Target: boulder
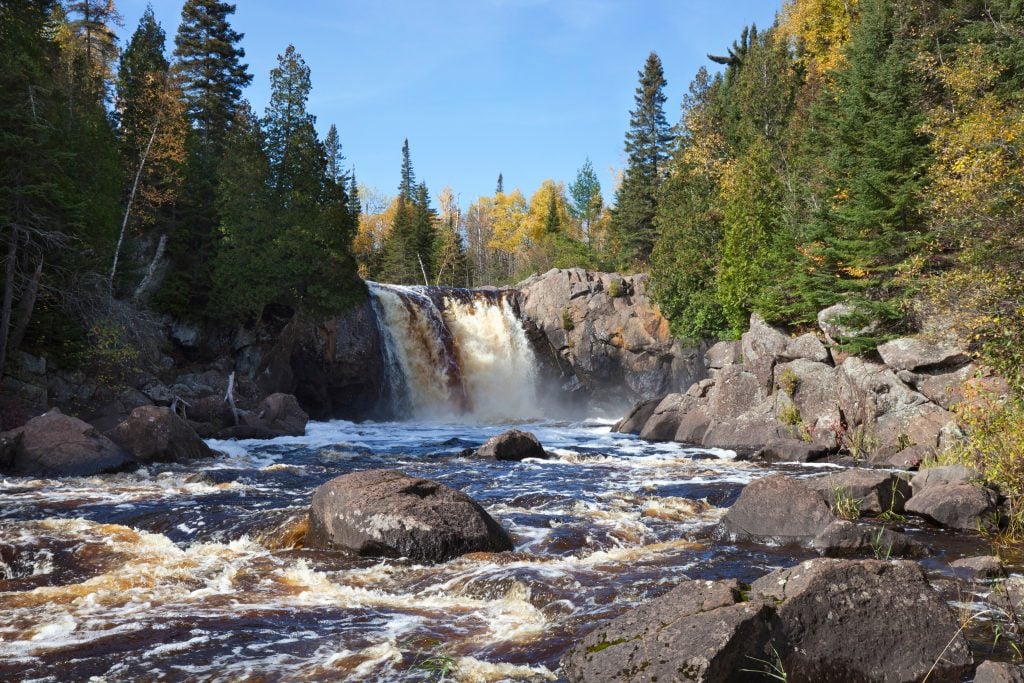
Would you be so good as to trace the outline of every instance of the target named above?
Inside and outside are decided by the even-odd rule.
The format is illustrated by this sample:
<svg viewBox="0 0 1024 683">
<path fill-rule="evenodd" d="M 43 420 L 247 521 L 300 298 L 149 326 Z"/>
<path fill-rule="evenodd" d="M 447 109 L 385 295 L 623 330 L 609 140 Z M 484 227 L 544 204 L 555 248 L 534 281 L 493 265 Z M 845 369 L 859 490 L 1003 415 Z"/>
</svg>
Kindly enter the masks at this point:
<svg viewBox="0 0 1024 683">
<path fill-rule="evenodd" d="M 916 492 L 906 505 L 906 512 L 920 516 L 946 528 L 976 531 L 982 529 L 993 529 L 998 527 L 998 521 L 995 517 L 997 498 L 994 492 L 978 484 L 951 483 L 931 485 L 920 492 Z"/>
<path fill-rule="evenodd" d="M 769 325 L 758 314 L 751 314 L 749 330 L 741 336 L 741 344 L 744 367 L 755 376 L 763 391 L 767 391 L 771 388 L 773 368 L 778 359 L 783 356 L 790 340 L 788 336 L 780 330 Z"/>
<path fill-rule="evenodd" d="M 258 407 L 256 413 L 260 423 L 277 436 L 301 436 L 305 434 L 305 429 L 310 417 L 302 410 L 297 399 L 294 395 L 282 393 L 274 393 L 264 398 Z"/>
<path fill-rule="evenodd" d="M 614 425 L 612 432 L 634 434 L 639 434 L 648 420 L 664 397 L 659 397 L 638 402 L 624 418 Z"/>
<path fill-rule="evenodd" d="M 720 341 L 709 348 L 704 354 L 705 364 L 709 369 L 720 369 L 730 365 L 743 363 L 741 343 L 737 341 Z"/>
<path fill-rule="evenodd" d="M 1001 578 L 1006 576 L 1006 571 L 998 556 L 987 555 L 963 558 L 953 561 L 950 566 L 958 577 L 969 580 Z"/>
<path fill-rule="evenodd" d="M 805 543 L 811 540 L 836 519 L 822 497 L 802 481 L 785 475 L 773 475 L 752 482 L 745 487 L 736 501 L 727 511 L 721 520 L 719 533 L 735 540 L 769 541 L 784 544 Z"/>
<path fill-rule="evenodd" d="M 407 557 L 418 562 L 443 562 L 469 552 L 500 552 L 514 549 L 509 535 L 482 507 L 465 494 L 437 482 L 410 476 L 397 470 L 378 469 L 351 473 L 336 478 L 318 487 L 313 496 L 304 547 L 347 550 L 362 556 L 385 557 Z"/>
<path fill-rule="evenodd" d="M 677 442 L 702 446 L 705 442 L 705 437 L 712 422 L 705 405 L 699 404 L 688 411 L 680 417 L 679 424 L 674 439 Z"/>
<path fill-rule="evenodd" d="M 877 351 L 886 365 L 895 370 L 904 370 L 913 372 L 930 369 L 946 368 L 967 363 L 970 359 L 966 353 L 957 347 L 941 344 L 935 344 L 916 338 L 901 338 L 886 342 L 878 346 Z"/>
<path fill-rule="evenodd" d="M 819 327 L 830 341 L 843 341 L 858 337 L 870 335 L 878 331 L 879 325 L 877 321 L 855 322 L 851 318 L 858 313 L 853 305 L 841 303 L 829 307 L 819 312 L 817 316 Z M 858 322 L 862 322 L 858 328 Z"/>
<path fill-rule="evenodd" d="M 770 632 L 771 607 L 761 601 L 741 602 L 738 582 L 730 581 L 685 581 L 668 593 L 599 626 L 584 638 L 562 661 L 562 668 L 568 680 L 574 683 L 614 683 L 665 681 L 687 681 L 722 682 L 764 680 L 764 674 L 757 670 L 759 661 L 771 659 Z"/>
<path fill-rule="evenodd" d="M 827 363 L 831 360 L 828 350 L 815 334 L 806 333 L 790 340 L 782 354 L 782 357 L 789 360 L 795 360 L 802 359 L 819 363 Z"/>
<path fill-rule="evenodd" d="M 782 424 L 771 414 L 760 411 L 751 411 L 736 418 L 720 420 L 709 417 L 704 434 L 700 442 L 705 448 L 718 448 L 740 452 L 755 452 L 767 444 L 783 439 L 789 439 L 794 437 L 792 429 Z M 680 432 L 687 422 L 685 418 L 680 422 Z M 693 419 L 698 420 L 699 415 Z"/>
<path fill-rule="evenodd" d="M 976 669 L 973 681 L 975 683 L 1024 683 L 1024 670 L 1019 666 L 1006 662 L 998 662 L 990 660 L 981 663 Z"/>
<path fill-rule="evenodd" d="M 214 453 L 185 421 L 165 407 L 149 406 L 141 406 L 133 410 L 128 418 L 110 432 L 110 438 L 129 453 L 139 463 L 159 462 L 185 462 L 195 459 L 213 457 Z"/>
<path fill-rule="evenodd" d="M 874 556 L 878 559 L 905 557 L 915 558 L 927 556 L 929 552 L 927 547 L 913 540 L 904 534 L 881 527 L 865 526 L 846 520 L 837 520 L 824 529 L 809 543 L 809 547 L 826 557 L 863 556 Z"/>
<path fill-rule="evenodd" d="M 790 680 L 847 682 L 860 681 L 913 682 L 927 677 L 929 681 L 961 681 L 970 670 L 973 657 L 949 607 L 928 582 L 921 567 L 913 561 L 844 560 L 823 558 L 805 561 L 799 565 L 774 572 L 755 581 L 750 588 L 750 598 L 775 602 L 780 626 L 774 642 Z"/>
<path fill-rule="evenodd" d="M 474 454 L 479 457 L 490 458 L 502 461 L 520 461 L 527 458 L 547 458 L 548 456 L 534 433 L 512 429 L 490 438 Z"/>
<path fill-rule="evenodd" d="M 794 439 L 783 439 L 769 443 L 753 455 L 752 459 L 765 462 L 812 462 L 827 457 L 829 450 L 823 446 Z"/>
<path fill-rule="evenodd" d="M 869 456 L 868 461 L 870 465 L 876 467 L 902 469 L 909 470 L 916 469 L 924 462 L 934 457 L 936 451 L 934 447 L 919 444 L 900 449 L 898 444 L 894 446 L 880 449 Z"/>
<path fill-rule="evenodd" d="M 698 403 L 696 398 L 682 394 L 669 394 L 658 405 L 640 432 L 640 438 L 651 441 L 673 441 L 677 433 L 681 419 L 688 411 Z"/>
<path fill-rule="evenodd" d="M 948 484 L 963 484 L 974 483 L 983 481 L 983 476 L 978 470 L 961 465 L 948 465 L 936 467 L 929 467 L 918 472 L 911 480 L 911 486 L 915 495 L 932 486 Z"/>
<path fill-rule="evenodd" d="M 55 408 L 46 413 L 30 420 L 23 426 L 0 434 L 0 465 L 13 474 L 24 476 L 47 477 L 86 476 L 125 469 L 132 464 L 129 455 L 122 448 L 100 433 L 91 425 L 79 419 L 62 414 L 59 409 Z"/>
<path fill-rule="evenodd" d="M 685 395 L 695 398 L 705 398 L 711 389 L 716 383 L 716 381 L 709 378 L 695 383 L 688 388 Z"/>
<path fill-rule="evenodd" d="M 911 489 L 907 479 L 890 472 L 852 468 L 815 478 L 803 480 L 808 487 L 819 492 L 831 508 L 835 508 L 837 496 L 842 495 L 859 502 L 860 512 L 872 515 L 878 515 L 886 512 L 903 513 L 905 503 L 911 496 Z"/>
<path fill-rule="evenodd" d="M 721 420 L 738 417 L 756 406 L 767 398 L 768 392 L 762 385 L 757 376 L 745 369 L 746 366 L 734 365 L 725 367 L 719 374 L 714 385 L 708 393 L 708 407 L 710 415 Z"/>
<path fill-rule="evenodd" d="M 971 363 L 956 370 L 950 371 L 939 371 L 922 374 L 914 374 L 909 383 L 913 388 L 944 409 L 949 410 L 965 399 L 964 385 L 970 381 L 978 372 L 978 368 Z"/>
<path fill-rule="evenodd" d="M 835 427 L 841 423 L 840 404 L 836 369 L 824 363 L 805 359 L 799 359 L 790 362 L 777 365 L 774 371 L 774 383 L 782 392 L 788 394 L 799 411 L 801 418 L 808 427 L 815 442 L 834 447 L 836 439 Z"/>
<path fill-rule="evenodd" d="M 201 336 L 200 331 L 197 325 L 183 321 L 174 321 L 170 327 L 170 339 L 183 348 L 192 349 L 196 348 L 200 345 Z"/>
</svg>

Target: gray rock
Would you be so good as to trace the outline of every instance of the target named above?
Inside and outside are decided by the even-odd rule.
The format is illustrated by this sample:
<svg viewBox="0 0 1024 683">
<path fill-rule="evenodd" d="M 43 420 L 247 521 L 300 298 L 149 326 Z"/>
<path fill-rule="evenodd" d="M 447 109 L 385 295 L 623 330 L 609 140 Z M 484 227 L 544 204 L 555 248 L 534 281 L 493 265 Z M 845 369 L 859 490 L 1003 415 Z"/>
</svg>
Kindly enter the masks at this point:
<svg viewBox="0 0 1024 683">
<path fill-rule="evenodd" d="M 856 308 L 849 304 L 840 303 L 829 307 L 819 312 L 817 317 L 819 328 L 823 331 L 827 338 L 833 341 L 843 341 L 858 337 L 871 335 L 878 331 L 879 325 L 877 321 L 870 321 L 858 328 L 848 320 L 844 319 L 857 314 Z"/>
<path fill-rule="evenodd" d="M 697 445 L 703 445 L 708 430 L 712 422 L 704 405 L 697 405 L 681 416 L 674 440 L 683 443 Z"/>
<path fill-rule="evenodd" d="M 185 462 L 195 459 L 213 457 L 214 453 L 187 423 L 167 408 L 149 405 L 135 408 L 127 419 L 116 427 L 110 434 L 110 439 L 130 453 L 133 459 L 140 463 L 161 462 Z"/>
<path fill-rule="evenodd" d="M 836 438 L 835 427 L 841 423 L 839 387 L 836 369 L 823 363 L 804 359 L 799 359 L 791 362 L 777 365 L 774 372 L 774 382 L 785 394 L 792 390 L 791 399 L 798 409 L 803 422 L 807 425 L 815 442 L 823 445 L 834 446 Z"/>
<path fill-rule="evenodd" d="M 86 476 L 123 469 L 131 464 L 130 457 L 125 451 L 84 421 L 63 414 L 56 408 L 31 420 L 22 427 L 0 434 L 0 449 L 4 454 L 8 471 L 21 476 L 52 477 Z"/>
<path fill-rule="evenodd" d="M 973 679 L 974 683 L 1024 683 L 1024 671 L 1018 666 L 1005 662 L 998 662 L 990 660 L 981 663 L 977 668 Z"/>
<path fill-rule="evenodd" d="M 830 359 L 830 355 L 827 349 L 814 334 L 806 333 L 789 341 L 782 355 L 785 359 L 792 360 L 802 359 L 820 363 L 828 363 Z"/>
<path fill-rule="evenodd" d="M 741 345 L 745 369 L 756 377 L 763 390 L 769 391 L 771 387 L 773 370 L 776 363 L 784 354 L 785 350 L 789 343 L 789 337 L 782 331 L 769 325 L 757 314 L 751 314 L 750 329 L 741 336 Z"/>
<path fill-rule="evenodd" d="M 640 433 L 640 438 L 651 441 L 671 441 L 675 439 L 682 417 L 697 404 L 697 400 L 687 395 L 679 394 L 670 394 L 661 401 L 645 424 Z"/>
<path fill-rule="evenodd" d="M 706 397 L 712 387 L 716 384 L 716 380 L 710 379 L 704 379 L 690 386 L 685 395 L 697 398 L 702 398 Z"/>
<path fill-rule="evenodd" d="M 708 368 L 715 369 L 720 369 L 730 365 L 740 364 L 743 361 L 741 343 L 737 341 L 720 341 L 709 348 L 704 354 L 705 364 Z"/>
<path fill-rule="evenodd" d="M 938 484 L 929 486 L 919 493 L 915 491 L 905 508 L 907 512 L 920 516 L 946 528 L 972 531 L 997 528 L 997 521 L 995 517 L 997 497 L 992 491 L 980 485 L 972 484 Z"/>
<path fill-rule="evenodd" d="M 979 482 L 983 481 L 983 475 L 976 470 L 962 465 L 946 465 L 948 466 L 931 467 L 921 470 L 911 479 L 911 485 L 915 496 L 931 486 L 949 484 L 963 484 Z"/>
<path fill-rule="evenodd" d="M 720 524 L 720 531 L 733 540 L 770 541 L 785 544 L 809 542 L 836 519 L 822 497 L 802 481 L 783 475 L 774 475 L 752 482 L 745 487 L 737 500 L 727 511 Z"/>
<path fill-rule="evenodd" d="M 152 382 L 142 388 L 142 393 L 146 395 L 153 403 L 160 405 L 168 405 L 174 400 L 174 394 L 169 387 L 161 382 Z"/>
<path fill-rule="evenodd" d="M 1006 571 L 998 557 L 989 555 L 963 558 L 951 562 L 950 566 L 959 577 L 970 580 L 1006 577 Z"/>
<path fill-rule="evenodd" d="M 784 439 L 771 442 L 754 454 L 753 460 L 768 462 L 810 462 L 826 458 L 829 452 L 827 448 L 820 445 L 793 439 Z"/>
<path fill-rule="evenodd" d="M 175 321 L 170 328 L 170 338 L 178 345 L 189 349 L 193 349 L 199 346 L 201 337 L 199 327 L 196 325 L 183 321 Z"/>
<path fill-rule="evenodd" d="M 978 374 L 978 368 L 973 364 L 969 364 L 961 368 L 951 371 L 939 371 L 923 374 L 914 374 L 909 384 L 923 395 L 944 409 L 949 410 L 965 399 L 964 385 Z"/>
<path fill-rule="evenodd" d="M 881 449 L 870 456 L 869 461 L 870 465 L 878 467 L 902 469 L 916 469 L 924 462 L 934 457 L 936 449 L 932 447 L 923 445 L 916 445 L 901 449 L 897 446 Z"/>
<path fill-rule="evenodd" d="M 792 430 L 775 419 L 773 415 L 760 411 L 751 411 L 736 418 L 720 420 L 709 417 L 706 429 L 700 443 L 706 448 L 718 448 L 743 452 L 756 452 L 766 444 L 783 439 L 789 439 L 794 437 Z M 680 433 L 687 421 L 685 417 L 680 424 Z"/>
<path fill-rule="evenodd" d="M 277 436 L 303 436 L 310 417 L 302 410 L 296 397 L 290 394 L 280 393 L 275 393 L 264 398 L 258 407 L 256 413 L 260 423 Z"/>
<path fill-rule="evenodd" d="M 806 561 L 792 568 L 776 571 L 753 582 L 750 597 L 780 602 L 776 607 L 780 625 L 775 643 L 791 681 L 863 681 L 910 682 L 922 680 L 930 672 L 929 681 L 959 681 L 971 670 L 971 652 L 948 606 L 928 582 L 920 566 L 912 561 L 845 560 L 824 558 Z"/>
<path fill-rule="evenodd" d="M 502 461 L 520 461 L 527 458 L 548 458 L 547 454 L 536 436 L 533 433 L 512 429 L 490 438 L 475 452 L 478 457 L 491 458 Z"/>
<path fill-rule="evenodd" d="M 635 434 L 639 434 L 664 397 L 649 399 L 636 403 L 628 414 L 613 427 L 612 432 Z"/>
<path fill-rule="evenodd" d="M 708 404 L 709 414 L 715 418 L 721 420 L 738 417 L 765 400 L 768 394 L 755 375 L 745 370 L 745 366 L 733 365 L 722 369 L 708 395 Z"/>
<path fill-rule="evenodd" d="M 878 559 L 900 558 L 904 557 L 917 558 L 930 555 L 927 547 L 913 540 L 904 534 L 881 527 L 859 525 L 847 520 L 837 520 L 824 529 L 810 542 L 809 547 L 827 557 L 862 556 L 874 556 Z"/>
<path fill-rule="evenodd" d="M 20 350 L 17 350 L 10 353 L 8 359 L 10 367 L 7 371 L 16 376 L 26 375 L 31 376 L 40 377 L 46 374 L 47 366 L 46 359 L 41 357 L 36 356 Z"/>
<path fill-rule="evenodd" d="M 770 659 L 770 630 L 771 608 L 762 601 L 739 603 L 739 585 L 734 581 L 685 581 L 670 592 L 597 627 L 562 660 L 562 668 L 569 681 L 576 683 L 614 683 L 668 681 L 690 681 L 721 682 L 763 680 L 763 674 L 756 671 L 758 660 Z"/>
<path fill-rule="evenodd" d="M 904 370 L 914 372 L 927 369 L 945 368 L 969 362 L 969 356 L 959 348 L 941 344 L 933 344 L 917 338 L 901 338 L 886 342 L 878 346 L 877 350 L 883 361 L 887 366 L 895 370 Z"/>
<path fill-rule="evenodd" d="M 807 486 L 819 492 L 831 507 L 835 506 L 837 496 L 841 494 L 859 502 L 859 508 L 862 514 L 876 515 L 889 511 L 902 514 L 906 502 L 911 496 L 911 488 L 906 478 L 890 472 L 853 468 L 810 479 L 804 480 Z"/>
<path fill-rule="evenodd" d="M 433 481 L 412 477 L 400 471 L 377 469 L 347 474 L 325 483 L 315 491 L 310 509 L 309 528 L 305 540 L 305 548 L 342 549 L 362 556 L 383 557 L 406 557 L 421 562 L 443 562 L 469 552 L 500 552 L 514 549 L 509 535 L 482 507 L 465 494 Z"/>
</svg>

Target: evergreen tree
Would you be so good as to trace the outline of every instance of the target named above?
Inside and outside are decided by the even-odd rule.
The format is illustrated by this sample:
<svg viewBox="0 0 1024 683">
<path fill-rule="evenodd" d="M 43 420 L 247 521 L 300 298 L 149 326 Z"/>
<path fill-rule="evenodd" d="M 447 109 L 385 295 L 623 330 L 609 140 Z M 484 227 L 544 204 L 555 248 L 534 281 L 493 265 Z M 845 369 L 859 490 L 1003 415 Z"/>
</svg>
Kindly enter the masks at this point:
<svg viewBox="0 0 1024 683">
<path fill-rule="evenodd" d="M 656 207 L 656 193 L 666 173 L 672 135 L 663 110 L 666 99 L 664 89 L 666 84 L 660 59 L 652 51 L 640 73 L 640 82 L 635 95 L 635 107 L 631 112 L 630 125 L 626 135 L 626 149 L 628 160 L 623 181 L 616 195 L 616 206 L 612 213 L 611 229 L 619 250 L 618 261 L 624 265 L 648 260 L 656 237 L 654 218 Z"/>
<path fill-rule="evenodd" d="M 412 200 L 416 186 L 415 177 L 412 165 L 408 140 L 407 138 L 403 141 L 402 154 L 401 179 L 399 189 L 399 195 L 407 200 Z"/>
<path fill-rule="evenodd" d="M 349 214 L 357 224 L 362 211 L 362 207 L 359 195 L 359 190 L 354 167 L 348 178 L 348 208 Z"/>
<path fill-rule="evenodd" d="M 232 30 L 228 17 L 235 12 L 235 5 L 217 0 L 186 0 L 182 10 L 182 18 L 175 41 L 175 55 L 188 106 L 188 112 L 203 147 L 212 145 L 215 156 L 241 101 L 242 91 L 253 79 L 243 61 L 246 52 L 239 45 L 244 35 Z"/>
<path fill-rule="evenodd" d="M 500 172 L 497 179 L 495 194 L 500 194 L 504 193 L 503 182 L 503 176 Z"/>
<path fill-rule="evenodd" d="M 121 18 L 112 0 L 76 0 L 66 4 L 66 12 L 68 27 L 76 37 L 75 45 L 79 50 L 84 63 L 85 74 L 95 89 L 95 96 L 101 99 L 106 99 L 108 91 L 107 85 L 113 73 L 113 67 L 118 55 L 116 27 L 121 25 Z"/>
<path fill-rule="evenodd" d="M 588 157 L 578 171 L 576 178 L 569 186 L 569 192 L 572 199 L 572 214 L 580 223 L 580 232 L 584 240 L 588 245 L 592 244 L 592 226 L 603 210 L 603 201 L 600 182 Z"/>
<path fill-rule="evenodd" d="M 267 152 L 271 165 L 271 184 L 278 196 L 279 204 L 289 210 L 301 211 L 302 207 L 315 206 L 320 193 L 322 175 L 330 166 L 330 160 L 325 160 L 324 151 L 318 140 L 315 128 L 315 117 L 307 111 L 306 106 L 312 86 L 310 69 L 292 44 L 278 57 L 278 64 L 271 72 L 271 97 L 263 123 L 267 141 Z"/>
<path fill-rule="evenodd" d="M 323 143 L 327 164 L 327 175 L 329 179 L 337 183 L 343 183 L 345 174 L 342 165 L 344 158 L 338 132 L 335 124 L 331 124 Z"/>
</svg>

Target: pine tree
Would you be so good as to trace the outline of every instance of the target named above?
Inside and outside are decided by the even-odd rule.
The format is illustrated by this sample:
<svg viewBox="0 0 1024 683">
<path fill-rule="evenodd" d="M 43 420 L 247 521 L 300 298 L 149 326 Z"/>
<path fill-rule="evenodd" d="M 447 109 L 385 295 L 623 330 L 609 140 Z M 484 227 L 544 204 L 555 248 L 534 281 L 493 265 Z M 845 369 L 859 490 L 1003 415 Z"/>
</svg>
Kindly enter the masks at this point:
<svg viewBox="0 0 1024 683">
<path fill-rule="evenodd" d="M 640 73 L 640 82 L 635 95 L 635 109 L 631 111 L 630 126 L 626 136 L 627 166 L 622 184 L 616 195 L 616 206 L 612 213 L 612 233 L 618 243 L 620 264 L 627 265 L 637 261 L 646 262 L 649 258 L 656 236 L 654 221 L 657 191 L 666 174 L 672 137 L 663 109 L 666 98 L 664 91 L 666 84 L 660 59 L 652 51 Z"/>
<path fill-rule="evenodd" d="M 402 153 L 401 179 L 399 189 L 399 194 L 407 200 L 412 200 L 416 186 L 415 177 L 412 165 L 408 139 L 406 138 L 403 143 Z"/>
<path fill-rule="evenodd" d="M 569 192 L 572 199 L 572 214 L 579 222 L 580 232 L 586 244 L 592 245 L 592 228 L 603 209 L 603 201 L 600 182 L 588 157 L 578 171 L 576 178 L 569 186 Z"/>
<path fill-rule="evenodd" d="M 344 183 L 344 177 L 345 173 L 342 166 L 344 159 L 342 152 L 342 146 L 338 134 L 337 128 L 335 124 L 331 124 L 323 143 L 327 164 L 327 175 L 329 179 L 337 183 Z"/>
<path fill-rule="evenodd" d="M 503 194 L 504 192 L 503 176 L 500 172 L 497 179 L 495 194 Z"/>
<path fill-rule="evenodd" d="M 359 194 L 359 189 L 354 168 L 348 175 L 348 210 L 351 217 L 358 223 L 358 221 L 363 209 Z"/>
<path fill-rule="evenodd" d="M 242 91 L 253 79 L 244 63 L 245 52 L 239 44 L 244 36 L 231 28 L 228 18 L 235 10 L 235 5 L 215 0 L 186 0 L 182 10 L 182 18 L 175 41 L 175 55 L 187 102 L 189 115 L 198 134 L 202 146 L 211 145 L 216 154 L 240 103 Z"/>
<path fill-rule="evenodd" d="M 86 73 L 91 80 L 97 97 L 105 100 L 108 95 L 107 85 L 113 73 L 113 67 L 118 55 L 116 27 L 121 25 L 121 18 L 112 0 L 76 0 L 67 4 L 66 10 L 69 28 L 77 38 L 75 45 L 81 51 Z"/>
<path fill-rule="evenodd" d="M 278 57 L 278 64 L 271 72 L 271 97 L 263 123 L 267 139 L 267 152 L 271 163 L 272 185 L 279 198 L 279 204 L 291 210 L 298 210 L 303 206 L 316 205 L 321 184 L 321 175 L 331 162 L 324 159 L 324 151 L 318 140 L 315 128 L 315 116 L 308 112 L 306 106 L 312 86 L 310 69 L 292 44 Z"/>
</svg>

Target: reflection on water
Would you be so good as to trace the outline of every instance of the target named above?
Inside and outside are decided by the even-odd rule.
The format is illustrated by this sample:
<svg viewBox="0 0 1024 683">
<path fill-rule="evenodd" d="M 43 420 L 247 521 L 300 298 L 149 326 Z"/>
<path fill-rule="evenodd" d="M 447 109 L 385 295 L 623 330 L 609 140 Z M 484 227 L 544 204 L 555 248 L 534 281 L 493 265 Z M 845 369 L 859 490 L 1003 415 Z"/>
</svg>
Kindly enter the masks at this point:
<svg viewBox="0 0 1024 683">
<path fill-rule="evenodd" d="M 558 659 L 595 624 L 671 587 L 679 578 L 754 577 L 800 558 L 767 550 L 713 545 L 706 532 L 747 481 L 767 470 L 675 444 L 652 444 L 611 432 L 607 422 L 527 424 L 557 459 L 504 464 L 456 457 L 502 428 L 432 423 L 355 424 L 344 422 L 312 423 L 306 436 L 263 442 L 210 442 L 226 456 L 196 465 L 64 481 L 8 479 L 0 489 L 0 680 L 262 680 L 436 681 L 449 668 L 448 681 L 558 681 Z M 477 553 L 437 566 L 353 558 L 295 547 L 304 510 L 316 485 L 346 472 L 384 466 L 444 482 L 473 496 L 513 533 L 515 553 Z"/>
</svg>

